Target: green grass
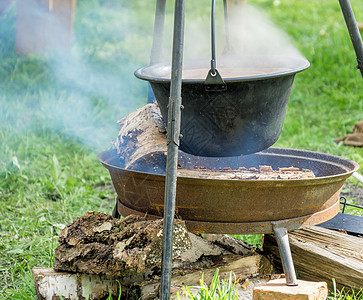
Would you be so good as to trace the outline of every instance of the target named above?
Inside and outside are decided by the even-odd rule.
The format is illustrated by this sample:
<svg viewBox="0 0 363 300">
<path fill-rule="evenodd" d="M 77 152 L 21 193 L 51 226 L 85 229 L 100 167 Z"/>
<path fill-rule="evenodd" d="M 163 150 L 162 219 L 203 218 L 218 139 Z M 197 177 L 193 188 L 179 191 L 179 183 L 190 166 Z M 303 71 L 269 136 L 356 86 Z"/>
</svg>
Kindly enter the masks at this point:
<svg viewBox="0 0 363 300">
<path fill-rule="evenodd" d="M 53 266 L 53 249 L 57 246 L 57 237 L 61 228 L 90 209 L 110 213 L 113 206 L 115 195 L 108 187 L 111 183 L 108 173 L 95 158 L 98 153 L 109 148 L 112 140 L 116 137 L 118 128 L 116 121 L 146 102 L 147 85 L 133 77 L 133 70 L 148 63 L 151 44 L 154 1 L 78 0 L 74 29 L 74 41 L 71 53 L 22 56 L 15 54 L 16 10 L 15 6 L 0 16 L 0 200 L 0 273 L 2 280 L 0 287 L 0 299 L 35 299 L 31 270 L 35 266 Z M 348 133 L 355 122 L 363 119 L 362 79 L 356 68 L 355 55 L 338 4 L 336 0 L 317 1 L 281 0 L 278 6 L 271 0 L 249 0 L 261 8 L 284 30 L 290 35 L 296 46 L 311 63 L 311 67 L 296 76 L 281 136 L 275 146 L 314 150 L 342 156 L 354 160 L 360 164 L 360 173 L 363 173 L 363 149 L 346 147 L 335 143 L 335 139 Z M 194 35 L 189 24 L 195 23 L 208 30 L 209 22 L 209 0 L 187 1 L 187 35 Z M 363 3 L 359 0 L 351 0 L 357 19 L 363 20 Z M 186 56 L 194 54 L 195 39 L 186 39 Z M 172 22 L 173 4 L 168 2 L 167 25 Z M 165 48 L 170 49 L 171 30 L 167 29 Z M 244 237 L 249 243 L 258 243 L 259 236 Z M 348 179 L 352 184 L 357 182 L 353 179 Z"/>
<path fill-rule="evenodd" d="M 195 286 L 191 287 L 185 286 L 183 288 L 183 295 L 187 297 L 188 299 L 197 300 L 238 300 L 238 293 L 235 284 L 235 278 L 233 278 L 234 275 L 231 271 L 228 280 L 220 280 L 219 273 L 219 269 L 216 269 L 215 273 L 209 286 L 204 282 L 203 273 L 200 282 L 200 286 Z M 181 299 L 179 294 L 177 298 Z"/>
<path fill-rule="evenodd" d="M 228 280 L 220 280 L 219 273 L 219 269 L 216 269 L 215 273 L 209 286 L 204 282 L 204 273 L 200 281 L 200 286 L 183 286 L 182 288 L 183 292 L 177 294 L 177 298 L 181 300 L 181 295 L 185 298 L 193 300 L 222 300 L 226 299 L 237 300 L 238 298 L 238 293 L 237 288 L 235 284 L 235 275 L 231 271 Z M 334 290 L 329 293 L 327 300 L 359 300 L 363 299 L 363 288 L 357 292 L 353 290 L 345 290 L 344 287 L 341 291 L 337 290 L 336 285 L 335 279 L 333 279 Z"/>
<path fill-rule="evenodd" d="M 345 289 L 343 287 L 343 289 L 339 291 L 336 287 L 336 282 L 334 278 L 332 280 L 334 288 L 333 291 L 330 292 L 328 296 L 328 300 L 359 300 L 363 299 L 363 288 L 358 291 Z"/>
</svg>

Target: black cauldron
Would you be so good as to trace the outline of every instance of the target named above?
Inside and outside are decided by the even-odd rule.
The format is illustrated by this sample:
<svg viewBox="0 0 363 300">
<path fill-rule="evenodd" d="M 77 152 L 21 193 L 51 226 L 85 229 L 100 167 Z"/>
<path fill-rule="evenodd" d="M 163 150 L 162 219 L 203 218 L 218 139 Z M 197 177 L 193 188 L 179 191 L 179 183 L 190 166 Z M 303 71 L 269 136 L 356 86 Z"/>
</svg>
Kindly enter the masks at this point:
<svg viewBox="0 0 363 300">
<path fill-rule="evenodd" d="M 181 151 L 200 156 L 235 156 L 251 154 L 268 148 L 276 142 L 280 134 L 294 78 L 295 74 L 308 68 L 310 64 L 306 59 L 294 57 L 270 56 L 254 56 L 232 57 L 218 57 L 218 70 L 226 85 L 221 89 L 211 89 L 206 80 L 209 69 L 209 59 L 185 60 L 183 68 L 182 91 L 182 99 L 183 107 L 181 121 L 181 131 L 182 137 L 180 147 Z M 162 63 L 141 68 L 135 71 L 135 76 L 141 79 L 149 81 L 161 110 L 163 118 L 167 123 L 168 115 L 168 105 L 170 93 L 170 77 L 171 67 L 170 63 Z"/>
</svg>

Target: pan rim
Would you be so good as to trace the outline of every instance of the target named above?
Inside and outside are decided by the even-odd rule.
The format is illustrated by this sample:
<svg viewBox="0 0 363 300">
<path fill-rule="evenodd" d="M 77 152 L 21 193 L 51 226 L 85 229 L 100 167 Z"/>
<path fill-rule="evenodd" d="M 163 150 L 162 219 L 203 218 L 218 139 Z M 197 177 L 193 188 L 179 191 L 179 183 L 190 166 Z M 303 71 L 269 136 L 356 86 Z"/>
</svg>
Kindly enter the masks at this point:
<svg viewBox="0 0 363 300">
<path fill-rule="evenodd" d="M 253 154 L 251 155 L 277 155 L 282 156 L 284 152 L 291 152 L 297 154 L 303 154 L 316 155 L 320 157 L 330 158 L 336 160 L 333 162 L 300 155 L 283 155 L 287 157 L 295 157 L 313 161 L 319 161 L 342 168 L 346 171 L 338 174 L 315 177 L 316 178 L 300 179 L 252 179 L 245 180 L 217 179 L 209 179 L 192 177 L 178 176 L 178 182 L 181 184 L 197 184 L 201 181 L 212 185 L 234 185 L 238 184 L 245 185 L 267 186 L 282 187 L 288 185 L 301 185 L 322 184 L 330 182 L 333 180 L 339 181 L 345 177 L 345 179 L 351 176 L 353 173 L 359 169 L 359 164 L 356 162 L 349 159 L 334 155 L 314 151 L 289 148 L 275 147 L 271 147 L 267 149 Z M 112 159 L 117 158 L 116 149 L 111 149 L 102 152 L 97 155 L 97 159 L 101 162 L 103 166 L 109 170 L 115 169 L 126 172 L 131 172 L 136 175 L 143 176 L 154 176 L 153 180 L 161 181 L 165 181 L 165 175 L 135 170 L 126 169 L 122 167 L 111 163 L 103 157 L 112 155 Z M 222 157 L 219 159 L 223 159 L 226 157 Z M 189 154 L 185 155 L 194 156 Z"/>
</svg>

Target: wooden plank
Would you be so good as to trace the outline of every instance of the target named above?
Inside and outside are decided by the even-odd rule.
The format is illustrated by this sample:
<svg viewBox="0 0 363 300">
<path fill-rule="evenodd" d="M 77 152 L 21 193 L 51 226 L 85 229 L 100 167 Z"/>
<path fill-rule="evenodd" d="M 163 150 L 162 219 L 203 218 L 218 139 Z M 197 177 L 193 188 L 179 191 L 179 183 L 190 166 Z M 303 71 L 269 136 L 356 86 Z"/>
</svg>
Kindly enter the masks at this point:
<svg viewBox="0 0 363 300">
<path fill-rule="evenodd" d="M 343 233 L 315 226 L 313 226 L 289 232 L 289 240 L 294 263 L 299 278 L 304 280 L 321 281 L 326 281 L 331 289 L 332 287 L 332 278 L 335 278 L 339 289 L 345 287 L 359 289 L 363 287 L 363 239 Z M 277 245 L 273 235 L 265 236 L 264 247 L 265 253 L 274 255 L 274 265 L 281 265 Z"/>
</svg>

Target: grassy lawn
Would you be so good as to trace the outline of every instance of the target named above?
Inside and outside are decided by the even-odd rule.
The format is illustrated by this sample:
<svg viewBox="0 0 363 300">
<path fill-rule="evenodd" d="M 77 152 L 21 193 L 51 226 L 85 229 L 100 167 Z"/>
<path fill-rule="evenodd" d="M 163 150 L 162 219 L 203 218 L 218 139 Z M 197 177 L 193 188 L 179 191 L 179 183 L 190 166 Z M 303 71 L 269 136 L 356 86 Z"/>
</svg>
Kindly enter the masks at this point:
<svg viewBox="0 0 363 300">
<path fill-rule="evenodd" d="M 15 5 L 0 15 L 0 261 L 0 299 L 35 299 L 31 270 L 35 266 L 52 266 L 54 249 L 57 245 L 57 236 L 63 227 L 90 209 L 110 213 L 113 207 L 115 193 L 107 187 L 112 183 L 108 173 L 95 158 L 98 153 L 109 148 L 118 131 L 116 121 L 146 102 L 147 85 L 133 76 L 134 70 L 148 63 L 152 36 L 154 1 L 138 0 L 134 1 L 118 0 L 78 0 L 74 28 L 74 42 L 70 53 L 40 56 L 34 55 L 22 56 L 15 54 L 16 10 Z M 311 67 L 296 76 L 282 132 L 276 146 L 313 150 L 341 156 L 354 160 L 360 164 L 360 173 L 363 174 L 363 149 L 348 147 L 334 143 L 335 139 L 351 132 L 351 128 L 356 121 L 363 120 L 363 83 L 359 71 L 355 69 L 356 59 L 337 0 L 313 1 L 289 0 L 249 0 L 254 4 L 262 8 L 278 26 L 287 32 L 294 44 L 311 63 Z M 187 1 L 187 22 L 192 19 L 199 24 L 209 24 L 209 0 Z M 363 1 L 351 0 L 357 19 L 363 22 Z M 168 1 L 167 25 L 172 21 L 172 4 Z M 185 55 L 190 55 L 194 52 L 188 49 Z M 170 39 L 170 28 L 165 36 Z M 348 180 L 352 183 L 358 183 L 353 179 Z M 187 33 L 193 33 L 188 26 Z"/>
</svg>

